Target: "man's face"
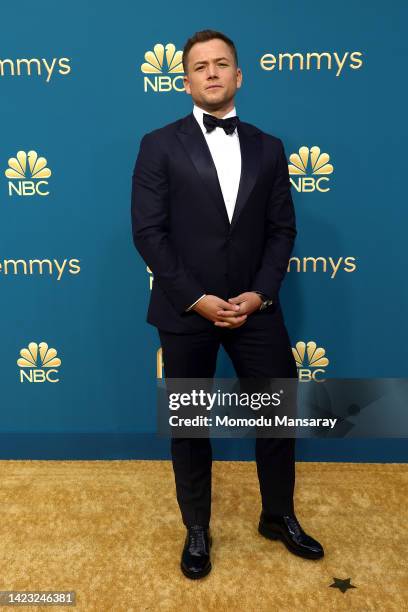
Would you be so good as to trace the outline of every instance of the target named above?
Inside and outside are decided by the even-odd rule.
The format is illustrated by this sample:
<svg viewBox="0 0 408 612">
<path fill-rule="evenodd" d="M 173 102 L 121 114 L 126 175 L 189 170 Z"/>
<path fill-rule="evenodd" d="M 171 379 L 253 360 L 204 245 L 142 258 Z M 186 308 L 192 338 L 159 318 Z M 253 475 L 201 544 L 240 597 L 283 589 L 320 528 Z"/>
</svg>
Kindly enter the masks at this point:
<svg viewBox="0 0 408 612">
<path fill-rule="evenodd" d="M 208 41 L 194 44 L 189 53 L 187 71 L 184 77 L 184 84 L 187 93 L 192 95 L 194 103 L 205 109 L 214 110 L 225 107 L 233 100 L 236 90 L 241 87 L 242 73 L 240 69 L 236 67 L 232 50 L 222 39 L 213 39 Z"/>
</svg>

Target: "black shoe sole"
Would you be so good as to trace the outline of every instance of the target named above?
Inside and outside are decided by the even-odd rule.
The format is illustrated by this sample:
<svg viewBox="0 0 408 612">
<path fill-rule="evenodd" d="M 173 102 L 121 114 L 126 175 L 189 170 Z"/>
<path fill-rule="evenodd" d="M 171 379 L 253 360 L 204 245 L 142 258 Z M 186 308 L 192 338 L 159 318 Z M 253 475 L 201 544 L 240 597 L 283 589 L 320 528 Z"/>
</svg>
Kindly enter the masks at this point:
<svg viewBox="0 0 408 612">
<path fill-rule="evenodd" d="M 301 551 L 289 543 L 282 535 L 282 534 L 271 530 L 271 529 L 260 523 L 258 527 L 258 532 L 264 537 L 271 540 L 281 540 L 288 550 L 293 553 L 303 558 L 315 560 L 322 558 L 324 556 L 324 552 L 322 553 L 316 553 L 305 551 Z"/>
<path fill-rule="evenodd" d="M 201 572 L 199 573 L 195 572 L 191 572 L 185 568 L 181 563 L 180 567 L 184 575 L 189 578 L 194 580 L 202 578 L 209 574 L 212 568 L 211 561 L 208 566 Z M 212 545 L 212 536 L 210 536 L 209 538 L 209 542 L 210 548 Z"/>
</svg>

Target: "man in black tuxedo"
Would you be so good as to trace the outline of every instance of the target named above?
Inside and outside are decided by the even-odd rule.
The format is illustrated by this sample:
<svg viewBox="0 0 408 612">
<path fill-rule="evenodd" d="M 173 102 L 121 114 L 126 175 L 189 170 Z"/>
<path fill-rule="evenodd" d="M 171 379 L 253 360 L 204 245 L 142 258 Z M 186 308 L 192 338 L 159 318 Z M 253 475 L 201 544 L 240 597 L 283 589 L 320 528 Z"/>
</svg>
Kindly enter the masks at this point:
<svg viewBox="0 0 408 612">
<path fill-rule="evenodd" d="M 190 38 L 183 49 L 184 85 L 194 102 L 193 112 L 185 117 L 147 134 L 142 139 L 133 174 L 132 199 L 132 227 L 135 246 L 155 276 L 146 320 L 158 328 L 163 354 L 165 378 L 211 378 L 215 375 L 217 353 L 221 343 L 230 357 L 238 377 L 297 378 L 297 371 L 279 300 L 279 288 L 286 272 L 296 233 L 294 208 L 291 196 L 287 162 L 282 141 L 235 116 L 234 96 L 242 81 L 235 45 L 226 35 L 212 30 L 203 30 Z M 211 571 L 210 548 L 212 539 L 210 533 L 212 448 L 209 438 L 171 438 L 171 449 L 178 504 L 187 530 L 181 561 L 181 570 L 188 578 L 199 578 Z M 258 531 L 272 540 L 281 539 L 290 551 L 303 557 L 315 559 L 324 555 L 322 546 L 303 531 L 294 513 L 293 496 L 295 480 L 295 439 L 256 438 L 255 451 L 262 505 Z"/>
</svg>

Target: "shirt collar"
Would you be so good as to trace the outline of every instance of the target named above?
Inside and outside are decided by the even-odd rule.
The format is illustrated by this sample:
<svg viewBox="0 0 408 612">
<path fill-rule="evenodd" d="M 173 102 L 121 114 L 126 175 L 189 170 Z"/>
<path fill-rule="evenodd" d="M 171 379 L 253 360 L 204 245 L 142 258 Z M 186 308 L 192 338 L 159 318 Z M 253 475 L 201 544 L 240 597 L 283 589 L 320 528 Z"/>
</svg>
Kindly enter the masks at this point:
<svg viewBox="0 0 408 612">
<path fill-rule="evenodd" d="M 212 114 L 207 111 L 205 111 L 195 104 L 193 107 L 193 113 L 202 130 L 203 134 L 207 134 L 207 132 L 203 123 L 203 113 Z M 221 118 L 225 119 L 236 115 L 236 109 L 234 105 L 234 108 Z"/>
</svg>

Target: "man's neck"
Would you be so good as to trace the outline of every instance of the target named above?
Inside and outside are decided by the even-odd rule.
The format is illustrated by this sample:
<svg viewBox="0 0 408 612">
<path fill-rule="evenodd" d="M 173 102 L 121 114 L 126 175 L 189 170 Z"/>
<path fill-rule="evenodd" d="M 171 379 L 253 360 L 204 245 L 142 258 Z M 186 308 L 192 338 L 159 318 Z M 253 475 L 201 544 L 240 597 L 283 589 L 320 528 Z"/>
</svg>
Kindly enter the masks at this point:
<svg viewBox="0 0 408 612">
<path fill-rule="evenodd" d="M 234 101 L 232 101 L 232 102 L 225 106 L 221 108 L 217 109 L 207 109 L 203 106 L 196 103 L 194 104 L 204 112 L 212 115 L 220 119 L 221 119 L 227 114 L 234 109 L 235 103 L 234 105 Z"/>
</svg>

